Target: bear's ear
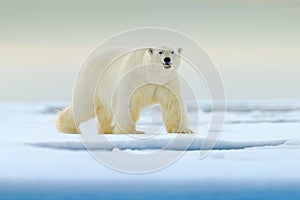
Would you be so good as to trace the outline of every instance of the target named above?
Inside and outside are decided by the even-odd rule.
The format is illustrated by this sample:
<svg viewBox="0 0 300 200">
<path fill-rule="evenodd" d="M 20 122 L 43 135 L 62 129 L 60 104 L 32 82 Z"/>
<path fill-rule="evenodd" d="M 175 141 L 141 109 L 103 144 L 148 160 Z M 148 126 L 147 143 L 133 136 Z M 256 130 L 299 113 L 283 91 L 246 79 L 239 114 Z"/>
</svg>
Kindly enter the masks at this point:
<svg viewBox="0 0 300 200">
<path fill-rule="evenodd" d="M 148 51 L 151 56 L 153 53 L 153 49 L 151 48 L 149 48 Z"/>
<path fill-rule="evenodd" d="M 182 48 L 178 48 L 177 51 L 179 55 L 181 55 L 183 50 Z"/>
</svg>

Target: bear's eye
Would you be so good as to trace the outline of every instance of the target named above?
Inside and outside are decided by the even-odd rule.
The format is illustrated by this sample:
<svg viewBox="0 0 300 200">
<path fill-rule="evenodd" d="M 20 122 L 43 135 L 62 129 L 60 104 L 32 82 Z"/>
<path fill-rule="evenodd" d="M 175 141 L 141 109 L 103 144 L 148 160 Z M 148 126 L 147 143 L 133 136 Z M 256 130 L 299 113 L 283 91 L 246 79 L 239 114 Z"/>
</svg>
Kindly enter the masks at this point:
<svg viewBox="0 0 300 200">
<path fill-rule="evenodd" d="M 174 54 L 174 51 L 171 51 L 171 54 Z"/>
<path fill-rule="evenodd" d="M 162 54 L 164 52 L 160 51 L 159 54 Z"/>
</svg>

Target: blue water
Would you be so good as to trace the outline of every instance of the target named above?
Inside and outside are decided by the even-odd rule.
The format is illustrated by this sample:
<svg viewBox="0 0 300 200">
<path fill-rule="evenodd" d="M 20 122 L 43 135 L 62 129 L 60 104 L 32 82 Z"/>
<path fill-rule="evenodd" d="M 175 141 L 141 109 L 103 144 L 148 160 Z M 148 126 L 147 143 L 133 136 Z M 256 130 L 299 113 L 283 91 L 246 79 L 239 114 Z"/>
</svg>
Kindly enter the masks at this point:
<svg viewBox="0 0 300 200">
<path fill-rule="evenodd" d="M 300 199 L 300 185 L 297 183 L 275 183 L 264 184 L 244 183 L 220 183 L 216 182 L 204 183 L 191 182 L 187 183 L 139 183 L 135 182 L 117 183 L 72 183 L 29 183 L 25 182 L 21 183 L 14 183 L 13 182 L 0 184 L 0 199 L 63 199 L 120 199 L 124 200 L 129 199 L 143 199 L 147 200 L 160 199 L 289 199 Z"/>
</svg>

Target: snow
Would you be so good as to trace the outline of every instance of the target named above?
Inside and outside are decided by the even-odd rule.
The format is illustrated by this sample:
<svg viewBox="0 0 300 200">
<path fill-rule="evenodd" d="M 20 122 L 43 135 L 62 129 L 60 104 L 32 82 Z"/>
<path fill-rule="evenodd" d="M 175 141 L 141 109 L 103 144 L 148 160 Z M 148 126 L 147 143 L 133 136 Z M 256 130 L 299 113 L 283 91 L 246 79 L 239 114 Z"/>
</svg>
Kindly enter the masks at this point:
<svg viewBox="0 0 300 200">
<path fill-rule="evenodd" d="M 169 135 L 158 136 L 152 139 L 143 140 L 137 139 L 132 139 L 132 136 L 128 135 L 125 137 L 119 136 L 116 138 L 110 138 L 109 142 L 105 141 L 101 141 L 101 138 L 99 138 L 99 142 L 91 142 L 87 144 L 89 150 L 102 150 L 113 151 L 114 149 L 127 150 L 148 150 L 159 149 L 179 151 L 187 151 L 204 150 L 208 150 L 208 148 L 202 146 L 206 138 L 194 138 L 193 136 L 185 135 L 176 136 L 176 140 L 176 144 L 169 145 L 175 138 Z M 287 140 L 280 140 L 258 141 L 237 142 L 233 141 L 223 140 L 219 140 L 212 150 L 229 150 L 251 148 L 255 147 L 276 146 L 283 145 L 289 141 Z M 36 147 L 45 148 L 55 149 L 70 150 L 86 150 L 86 148 L 82 142 L 57 142 L 54 141 L 50 142 L 45 142 L 31 143 L 29 144 Z M 190 145 L 185 145 L 192 141 Z"/>
<path fill-rule="evenodd" d="M 130 192 L 143 191 L 151 196 L 149 187 L 165 188 L 160 195 L 164 195 L 163 191 L 169 191 L 164 182 L 174 186 L 173 194 L 181 194 L 188 190 L 194 195 L 213 194 L 215 190 L 221 195 L 233 195 L 229 191 L 242 195 L 241 191 L 248 190 L 253 195 L 259 191 L 269 191 L 269 193 L 259 193 L 264 197 L 276 197 L 269 194 L 276 194 L 280 198 L 280 194 L 294 198 L 300 197 L 300 175 L 299 171 L 300 163 L 300 101 L 289 101 L 233 101 L 228 103 L 225 126 L 220 139 L 212 151 L 207 157 L 200 159 L 200 151 L 206 150 L 203 145 L 211 118 L 209 102 L 200 102 L 201 108 L 199 113 L 200 127 L 196 135 L 156 134 L 150 131 L 144 136 L 129 135 L 105 135 L 109 143 L 103 141 L 103 135 L 95 135 L 100 141 L 88 142 L 89 151 L 86 151 L 80 135 L 68 134 L 61 134 L 55 128 L 56 110 L 64 107 L 66 103 L 37 103 L 33 104 L 13 103 L 0 103 L 0 155 L 1 159 L 0 182 L 0 194 L 11 194 L 7 191 L 26 191 L 26 187 L 31 188 L 49 184 L 49 188 L 55 188 L 66 183 L 77 187 L 82 184 L 94 191 L 95 196 L 100 190 L 104 196 L 110 192 L 126 190 L 121 185 L 125 185 L 129 196 Z M 174 156 L 176 160 L 154 172 L 137 175 L 118 171 L 111 168 L 97 160 L 92 154 L 98 152 L 118 162 L 129 162 L 124 158 L 118 156 L 121 151 L 133 154 L 146 154 L 150 152 L 157 152 L 157 156 L 149 160 L 149 164 Z M 150 123 L 154 124 L 152 128 L 156 130 L 160 129 L 161 117 L 158 109 L 154 108 L 144 112 L 139 123 L 139 127 L 144 128 Z M 194 125 L 195 106 L 189 105 L 189 114 Z M 106 186 L 102 188 L 88 187 L 93 183 Z M 120 187 L 105 189 L 110 185 L 115 185 Z M 85 125 L 95 126 L 93 120 Z M 186 144 L 192 140 L 191 146 L 186 149 Z M 127 165 L 134 165 L 143 164 L 133 162 Z M 177 143 L 168 146 L 176 138 Z M 66 191 L 72 191 L 72 188 L 66 188 Z"/>
</svg>

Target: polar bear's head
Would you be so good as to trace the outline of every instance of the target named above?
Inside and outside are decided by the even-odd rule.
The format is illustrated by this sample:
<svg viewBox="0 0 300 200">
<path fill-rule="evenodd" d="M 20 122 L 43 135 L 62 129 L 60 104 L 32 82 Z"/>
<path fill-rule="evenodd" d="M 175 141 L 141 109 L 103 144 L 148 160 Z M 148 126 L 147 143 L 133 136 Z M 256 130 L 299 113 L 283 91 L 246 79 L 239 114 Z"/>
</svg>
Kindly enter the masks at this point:
<svg viewBox="0 0 300 200">
<path fill-rule="evenodd" d="M 148 51 L 151 57 L 151 61 L 154 63 L 161 64 L 161 66 L 165 69 L 173 69 L 177 70 L 179 68 L 180 64 L 180 60 L 181 60 L 180 56 L 182 52 L 182 48 L 177 48 L 175 49 L 167 47 L 160 47 L 158 48 L 149 48 Z"/>
</svg>

